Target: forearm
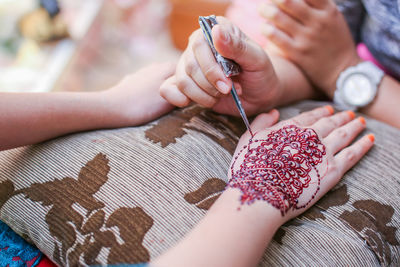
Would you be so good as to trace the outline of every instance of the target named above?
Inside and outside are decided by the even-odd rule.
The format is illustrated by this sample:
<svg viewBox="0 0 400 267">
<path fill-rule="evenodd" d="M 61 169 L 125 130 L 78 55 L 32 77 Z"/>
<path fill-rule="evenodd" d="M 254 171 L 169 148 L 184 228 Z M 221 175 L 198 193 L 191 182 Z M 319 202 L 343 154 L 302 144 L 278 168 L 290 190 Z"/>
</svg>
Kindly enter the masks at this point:
<svg viewBox="0 0 400 267">
<path fill-rule="evenodd" d="M 320 94 L 313 87 L 309 81 L 299 67 L 292 62 L 286 59 L 276 55 L 272 55 L 270 58 L 276 73 L 280 82 L 281 89 L 280 91 L 281 93 L 275 106 L 280 106 L 285 105 L 306 99 L 312 99 L 317 98 Z"/>
<path fill-rule="evenodd" d="M 262 201 L 257 201 L 251 205 L 241 205 L 239 200 L 240 194 L 239 190 L 235 189 L 227 189 L 220 197 L 208 212 L 204 219 L 176 246 L 158 258 L 153 263 L 154 266 L 255 266 L 259 261 L 266 247 L 272 238 L 275 232 L 280 226 L 282 222 L 282 217 L 279 210 Z"/>
<path fill-rule="evenodd" d="M 400 128 L 400 83 L 394 79 L 387 75 L 383 79 L 378 90 L 377 96 L 373 102 L 369 105 L 360 111 L 378 120 L 383 121 L 393 126 Z"/>
<path fill-rule="evenodd" d="M 103 128 L 117 127 L 115 116 L 110 110 L 103 95 L 99 93 L 45 93 L 41 94 L 31 93 L 2 93 L 0 96 L 0 150 L 7 149 L 39 142 L 72 132 Z"/>
</svg>

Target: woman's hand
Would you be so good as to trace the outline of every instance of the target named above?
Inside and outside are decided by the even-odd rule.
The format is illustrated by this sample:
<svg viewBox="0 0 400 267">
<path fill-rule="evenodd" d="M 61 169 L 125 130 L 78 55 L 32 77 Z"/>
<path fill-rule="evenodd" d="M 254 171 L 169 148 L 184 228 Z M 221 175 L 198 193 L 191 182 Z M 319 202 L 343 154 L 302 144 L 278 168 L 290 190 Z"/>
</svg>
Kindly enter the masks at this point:
<svg viewBox="0 0 400 267">
<path fill-rule="evenodd" d="M 238 115 L 238 111 L 232 98 L 229 94 L 233 82 L 224 75 L 223 71 L 216 61 L 200 28 L 192 34 L 189 40 L 189 44 L 179 61 L 175 75 L 169 79 L 161 86 L 160 94 L 173 105 L 183 107 L 193 101 L 203 106 L 213 108 L 216 112 L 233 115 Z M 223 56 L 234 60 L 241 66 L 242 72 L 236 77 L 232 77 L 236 88 L 241 98 L 241 102 L 249 116 L 267 110 L 276 105 L 280 96 L 280 84 L 268 57 L 261 47 L 251 40 L 229 21 L 222 17 L 218 17 L 219 24 L 213 28 L 212 33 L 214 44 L 218 52 Z"/>
<path fill-rule="evenodd" d="M 256 266 L 276 231 L 284 222 L 300 214 L 312 205 L 337 183 L 346 171 L 356 164 L 373 145 L 373 135 L 365 136 L 349 147 L 350 142 L 366 127 L 363 118 L 354 119 L 354 112 L 342 112 L 332 116 L 333 108 L 329 106 L 304 113 L 289 120 L 278 123 L 279 113 L 275 110 L 258 116 L 251 125 L 256 133 L 254 137 L 247 132 L 240 139 L 229 175 L 228 188 L 223 192 L 198 225 L 175 246 L 152 262 L 153 266 Z M 245 204 L 240 206 L 239 201 Z"/>
<path fill-rule="evenodd" d="M 341 112 L 334 115 L 332 107 L 328 106 L 303 113 L 293 118 L 279 123 L 271 127 L 272 122 L 278 119 L 278 112 L 259 115 L 252 124 L 254 136 L 247 132 L 241 137 L 228 175 L 230 179 L 228 187 L 240 189 L 240 200 L 241 204 L 251 205 L 255 202 L 263 201 L 279 210 L 282 216 L 282 223 L 301 214 L 310 207 L 340 181 L 341 177 L 361 159 L 372 146 L 374 142 L 374 135 L 364 136 L 353 144 L 349 145 L 365 127 L 365 120 L 361 117 L 354 120 L 355 114 L 350 111 Z"/>
<path fill-rule="evenodd" d="M 271 0 L 269 4 L 265 4 L 260 7 L 260 13 L 268 22 L 262 26 L 262 31 L 270 41 L 267 46 L 267 50 L 275 52 L 297 64 L 306 74 L 313 83 L 332 98 L 336 85 L 336 81 L 340 73 L 349 66 L 355 65 L 361 61 L 357 54 L 355 44 L 353 40 L 347 24 L 343 16 L 337 9 L 335 3 L 331 0 L 306 0 L 302 1 L 288 0 Z"/>
<path fill-rule="evenodd" d="M 173 75 L 175 68 L 175 64 L 169 63 L 162 64 L 153 64 L 125 77 L 118 84 L 106 91 L 100 92 L 104 104 L 115 119 L 113 126 L 116 127 L 139 125 L 155 119 L 175 108 L 159 95 L 160 85 L 168 78 Z"/>
</svg>

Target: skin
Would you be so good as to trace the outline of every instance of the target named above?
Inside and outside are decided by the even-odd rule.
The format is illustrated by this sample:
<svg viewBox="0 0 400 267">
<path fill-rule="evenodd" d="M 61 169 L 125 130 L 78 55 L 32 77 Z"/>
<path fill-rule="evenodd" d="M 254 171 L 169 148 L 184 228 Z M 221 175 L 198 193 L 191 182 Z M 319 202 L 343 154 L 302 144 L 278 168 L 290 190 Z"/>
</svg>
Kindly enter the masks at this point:
<svg viewBox="0 0 400 267">
<path fill-rule="evenodd" d="M 158 92 L 161 83 L 174 72 L 175 68 L 174 64 L 161 64 L 148 67 L 126 77 L 117 85 L 105 91 L 99 92 L 73 93 L 0 93 L 0 150 L 10 149 L 15 147 L 33 144 L 73 132 L 110 128 L 123 127 L 139 125 L 152 120 L 172 110 L 174 107 L 162 98 Z"/>
<path fill-rule="evenodd" d="M 121 83 L 106 91 L 98 93 L 79 93 L 21 94 L 2 94 L 1 100 L 0 125 L 1 129 L 0 148 L 5 149 L 35 143 L 61 135 L 77 131 L 137 125 L 153 119 L 174 108 L 158 95 L 159 85 L 173 73 L 175 67 L 167 64 L 151 66 L 125 78 Z M 238 212 L 240 191 L 236 189 L 227 189 L 220 197 L 197 227 L 192 231 L 176 246 L 150 264 L 157 266 L 247 266 L 256 265 L 275 232 L 282 224 L 305 211 L 308 207 L 297 210 L 292 210 L 282 216 L 279 210 L 263 201 L 257 201 L 251 205 L 244 205 Z M 352 145 L 348 146 L 365 127 L 365 121 L 361 119 L 354 119 L 354 113 L 342 112 L 332 116 L 333 111 L 332 107 L 324 107 L 302 114 L 288 121 L 277 123 L 280 114 L 275 110 L 258 116 L 252 124 L 252 128 L 262 139 L 272 130 L 276 130 L 286 124 L 294 124 L 300 127 L 310 127 L 315 130 L 326 147 L 327 153 L 324 160 L 329 163 L 321 184 L 321 189 L 310 205 L 311 206 L 340 180 L 344 173 L 357 163 L 373 144 L 372 136 L 363 137 Z M 250 140 L 250 133 L 246 132 L 241 138 L 237 147 L 236 153 Z M 304 191 L 302 197 L 307 198 L 308 191 Z M 238 164 L 244 158 L 239 158 Z M 234 170 L 238 167 L 233 165 Z"/>
<path fill-rule="evenodd" d="M 314 129 L 325 146 L 327 154 L 323 159 L 322 165 L 328 166 L 324 176 L 321 181 L 321 189 L 308 206 L 302 209 L 290 210 L 283 217 L 280 211 L 272 206 L 267 202 L 259 200 L 250 205 L 240 205 L 240 198 L 241 192 L 237 189 L 228 188 L 219 198 L 211 208 L 201 222 L 181 241 L 175 246 L 152 262 L 150 266 L 256 266 L 268 244 L 279 227 L 289 220 L 303 213 L 339 182 L 344 173 L 354 166 L 373 145 L 373 139 L 370 135 L 363 137 L 353 144 L 348 146 L 365 127 L 365 122 L 361 119 L 354 119 L 353 115 L 347 112 L 343 112 L 332 115 L 330 108 L 323 107 L 302 114 L 289 120 L 276 124 L 279 114 L 276 110 L 258 116 L 253 122 L 251 126 L 260 138 L 264 138 L 273 130 L 280 129 L 283 125 L 294 124 L 300 127 Z M 247 131 L 241 138 L 237 147 L 235 154 L 247 143 L 252 136 Z M 312 193 L 305 190 L 299 198 L 309 199 Z M 239 156 L 238 162 L 233 168 L 237 170 L 244 158 Z M 312 175 L 310 184 L 316 182 L 318 176 Z M 230 171 L 227 176 L 230 178 Z"/>
<path fill-rule="evenodd" d="M 316 95 L 311 85 L 299 69 L 290 61 L 277 56 L 269 57 L 262 48 L 250 39 L 235 26 L 223 17 L 218 17 L 219 24 L 213 28 L 212 33 L 215 46 L 220 54 L 237 62 L 242 67 L 242 72 L 232 79 L 241 97 L 241 101 L 248 115 L 255 115 L 269 110 L 274 107 L 307 98 L 312 98 Z M 229 94 L 232 83 L 230 79 L 226 78 L 216 61 L 200 29 L 191 34 L 188 46 L 179 60 L 175 75 L 164 82 L 160 89 L 160 94 L 171 104 L 181 107 L 187 106 L 193 101 L 206 107 L 211 107 L 214 111 L 225 114 L 239 115 L 232 98 Z"/>
<path fill-rule="evenodd" d="M 332 100 L 336 87 L 336 81 L 340 73 L 350 66 L 354 66 L 362 61 L 357 54 L 356 47 L 345 19 L 332 0 L 306 0 L 302 1 L 286 0 L 271 0 L 269 4 L 265 4 L 260 7 L 260 13 L 268 22 L 262 26 L 262 31 L 270 41 L 266 48 L 267 52 L 288 59 L 300 68 L 311 82 Z M 400 98 L 400 83 L 386 74 L 379 87 L 377 96 L 371 104 L 361 110 L 365 114 L 400 128 L 400 118 L 396 114 L 400 113 L 398 102 Z"/>
</svg>

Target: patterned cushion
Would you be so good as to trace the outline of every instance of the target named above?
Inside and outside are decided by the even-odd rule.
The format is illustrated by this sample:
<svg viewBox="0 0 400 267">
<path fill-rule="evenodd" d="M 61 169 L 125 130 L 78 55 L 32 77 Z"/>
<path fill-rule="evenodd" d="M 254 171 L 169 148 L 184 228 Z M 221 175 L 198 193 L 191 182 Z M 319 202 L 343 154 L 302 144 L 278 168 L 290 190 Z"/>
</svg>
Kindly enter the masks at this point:
<svg viewBox="0 0 400 267">
<path fill-rule="evenodd" d="M 226 175 L 238 138 L 244 130 L 240 119 L 217 115 L 196 105 L 185 109 L 176 111 L 146 126 L 81 133 L 62 137 L 42 144 L 0 152 L 0 219 L 9 225 L 24 238 L 33 243 L 58 264 L 68 266 L 95 264 L 135 263 L 149 261 L 179 241 L 203 216 L 224 189 L 227 181 Z M 376 145 L 364 159 L 348 173 L 340 184 L 317 204 L 301 217 L 291 221 L 280 228 L 261 261 L 260 266 L 281 265 L 400 265 L 400 234 L 397 230 L 400 224 L 400 154 L 400 131 L 376 121 L 367 119 L 368 129 L 376 135 Z M 288 118 L 322 103 L 304 102 L 281 110 L 282 118 Z"/>
</svg>

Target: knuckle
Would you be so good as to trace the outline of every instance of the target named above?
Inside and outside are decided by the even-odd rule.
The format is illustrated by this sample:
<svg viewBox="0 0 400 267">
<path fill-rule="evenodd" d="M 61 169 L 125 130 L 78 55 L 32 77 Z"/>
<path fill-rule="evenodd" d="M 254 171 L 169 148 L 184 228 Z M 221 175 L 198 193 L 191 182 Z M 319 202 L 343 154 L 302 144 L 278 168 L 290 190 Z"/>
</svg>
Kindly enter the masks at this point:
<svg viewBox="0 0 400 267">
<path fill-rule="evenodd" d="M 308 45 L 304 42 L 302 41 L 298 41 L 293 44 L 294 48 L 294 49 L 297 53 L 304 54 L 308 54 L 309 52 L 309 45 Z"/>
<path fill-rule="evenodd" d="M 337 133 L 338 138 L 342 139 L 346 139 L 348 135 L 347 131 L 346 131 L 343 129 L 339 129 L 338 128 Z"/>
<path fill-rule="evenodd" d="M 348 150 L 345 156 L 346 161 L 350 162 L 354 162 L 356 158 L 356 155 L 354 151 L 349 150 L 349 152 Z"/>
<path fill-rule="evenodd" d="M 336 121 L 330 117 L 324 119 L 327 125 L 328 125 L 332 127 L 336 127 L 337 125 Z"/>
<path fill-rule="evenodd" d="M 333 173 L 334 174 L 338 174 L 340 171 L 340 169 L 338 165 L 334 163 L 333 163 L 329 165 L 329 172 Z"/>
</svg>

